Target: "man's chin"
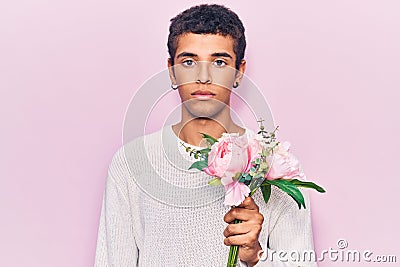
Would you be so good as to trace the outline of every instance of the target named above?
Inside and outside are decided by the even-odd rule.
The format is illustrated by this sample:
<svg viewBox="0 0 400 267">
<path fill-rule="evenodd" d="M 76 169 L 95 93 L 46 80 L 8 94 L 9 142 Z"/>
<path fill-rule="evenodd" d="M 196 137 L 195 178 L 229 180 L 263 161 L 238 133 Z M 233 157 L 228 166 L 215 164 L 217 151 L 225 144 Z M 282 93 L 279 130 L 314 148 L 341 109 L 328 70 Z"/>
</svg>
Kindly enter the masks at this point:
<svg viewBox="0 0 400 267">
<path fill-rule="evenodd" d="M 189 103 L 185 103 L 185 107 L 188 112 L 194 117 L 199 117 L 212 118 L 214 117 L 223 110 L 226 105 L 221 102 L 217 103 L 214 100 L 212 104 L 208 100 L 206 104 L 205 101 L 201 101 L 201 103 L 197 102 L 197 103 L 189 101 L 191 102 Z"/>
<path fill-rule="evenodd" d="M 220 113 L 221 109 L 209 110 L 211 109 L 187 109 L 189 113 L 190 113 L 193 118 L 202 118 L 206 119 L 209 118 L 209 119 L 214 118 Z"/>
<path fill-rule="evenodd" d="M 189 111 L 189 112 L 192 116 L 193 118 L 210 119 L 216 117 L 216 115 L 219 113 L 215 112 L 199 111 L 195 110 L 197 111 Z"/>
</svg>

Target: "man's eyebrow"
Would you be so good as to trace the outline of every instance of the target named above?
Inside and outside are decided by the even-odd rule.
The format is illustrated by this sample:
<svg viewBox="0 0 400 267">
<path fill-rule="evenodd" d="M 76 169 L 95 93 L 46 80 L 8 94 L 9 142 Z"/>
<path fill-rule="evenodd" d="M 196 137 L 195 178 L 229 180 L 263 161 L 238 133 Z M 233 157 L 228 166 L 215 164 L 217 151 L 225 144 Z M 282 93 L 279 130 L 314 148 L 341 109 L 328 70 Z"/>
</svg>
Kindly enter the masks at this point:
<svg viewBox="0 0 400 267">
<path fill-rule="evenodd" d="M 215 53 L 214 53 L 210 56 L 215 57 L 227 57 L 232 59 L 232 56 L 229 54 L 225 52 L 217 52 Z"/>
<path fill-rule="evenodd" d="M 179 54 L 178 53 L 177 58 L 184 57 L 196 57 L 197 55 L 193 53 L 187 52 L 183 52 Z"/>
<path fill-rule="evenodd" d="M 225 57 L 233 59 L 231 58 L 233 58 L 229 53 L 223 52 L 216 52 L 210 55 L 213 57 Z M 178 53 L 177 58 L 184 57 L 196 57 L 199 55 L 189 52 L 183 52 L 179 54 Z"/>
</svg>

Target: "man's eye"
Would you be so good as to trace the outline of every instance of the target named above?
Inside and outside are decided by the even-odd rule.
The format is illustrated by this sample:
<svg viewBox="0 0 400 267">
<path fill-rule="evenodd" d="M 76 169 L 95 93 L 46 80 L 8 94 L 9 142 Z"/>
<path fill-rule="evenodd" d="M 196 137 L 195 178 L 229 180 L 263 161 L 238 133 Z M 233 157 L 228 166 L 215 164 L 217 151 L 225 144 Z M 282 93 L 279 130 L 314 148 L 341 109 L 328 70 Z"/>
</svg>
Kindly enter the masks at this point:
<svg viewBox="0 0 400 267">
<path fill-rule="evenodd" d="M 196 63 L 192 60 L 186 60 L 182 62 L 182 65 L 189 67 L 196 65 L 194 64 Z"/>
<path fill-rule="evenodd" d="M 222 60 L 217 60 L 213 62 L 215 63 L 214 64 L 219 67 L 225 66 L 227 64 Z"/>
</svg>

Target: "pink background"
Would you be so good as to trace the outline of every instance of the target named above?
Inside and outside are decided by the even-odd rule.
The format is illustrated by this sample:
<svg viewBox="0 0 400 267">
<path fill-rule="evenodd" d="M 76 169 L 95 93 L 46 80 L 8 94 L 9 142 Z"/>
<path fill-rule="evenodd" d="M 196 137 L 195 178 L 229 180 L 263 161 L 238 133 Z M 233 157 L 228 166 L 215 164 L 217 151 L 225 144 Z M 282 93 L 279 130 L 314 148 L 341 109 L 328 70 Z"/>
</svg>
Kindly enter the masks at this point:
<svg viewBox="0 0 400 267">
<path fill-rule="evenodd" d="M 80 267 L 93 266 L 99 216 L 108 165 L 113 154 L 122 143 L 122 125 L 125 111 L 134 92 L 145 80 L 166 67 L 167 50 L 166 44 L 169 19 L 180 11 L 199 2 L 189 1 L 66 1 L 18 1 L 3 1 L 0 5 L 0 39 L 1 139 L 0 236 L 1 266 L 58 267 Z M 280 125 L 280 138 L 290 140 L 295 154 L 300 158 L 308 179 L 316 181 L 327 189 L 326 195 L 311 192 L 314 235 L 316 250 L 335 248 L 338 238 L 346 238 L 350 249 L 371 250 L 374 254 L 393 255 L 399 252 L 400 224 L 396 202 L 400 185 L 396 167 L 399 163 L 400 135 L 399 103 L 400 89 L 400 5 L 398 1 L 341 0 L 337 1 L 293 1 L 216 1 L 226 4 L 239 14 L 246 27 L 248 45 L 246 57 L 248 64 L 247 73 L 264 92 L 271 106 L 276 123 Z M 318 266 L 364 265 L 362 264 L 325 261 Z M 396 264 L 371 264 L 367 266 L 392 266 Z"/>
</svg>

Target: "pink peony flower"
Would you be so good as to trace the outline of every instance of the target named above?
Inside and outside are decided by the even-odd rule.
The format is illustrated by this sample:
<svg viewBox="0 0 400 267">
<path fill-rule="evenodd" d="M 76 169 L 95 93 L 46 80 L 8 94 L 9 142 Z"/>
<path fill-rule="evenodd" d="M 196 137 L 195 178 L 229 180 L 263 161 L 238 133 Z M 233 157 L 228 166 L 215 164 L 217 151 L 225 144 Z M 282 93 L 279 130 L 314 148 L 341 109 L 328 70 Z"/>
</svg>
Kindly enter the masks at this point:
<svg viewBox="0 0 400 267">
<path fill-rule="evenodd" d="M 304 175 L 300 168 L 300 164 L 298 160 L 294 155 L 289 152 L 290 143 L 286 141 L 285 142 L 279 143 L 277 147 L 275 147 L 274 152 L 272 156 L 272 163 L 269 171 L 266 177 L 269 180 L 280 179 L 278 178 L 294 179 L 296 178 L 301 179 Z"/>
<path fill-rule="evenodd" d="M 208 156 L 208 167 L 203 169 L 203 171 L 210 175 L 221 179 L 221 183 L 225 186 L 226 192 L 224 204 L 229 205 L 239 205 L 250 192 L 249 187 L 233 178 L 237 173 L 241 173 L 248 172 L 252 166 L 251 162 L 258 157 L 262 147 L 259 140 L 255 134 L 250 133 L 240 136 L 237 134 L 223 134 L 219 140 L 211 148 L 211 150 Z"/>
<path fill-rule="evenodd" d="M 245 198 L 246 197 L 248 196 L 250 192 L 250 188 L 246 185 L 243 183 L 236 180 L 233 181 L 233 182 L 226 185 L 225 186 L 226 193 L 225 196 L 224 204 L 226 205 L 233 206 L 233 205 L 237 206 L 241 204 Z"/>
<path fill-rule="evenodd" d="M 225 185 L 226 184 L 231 182 L 233 176 L 238 172 L 243 172 L 247 169 L 248 161 L 247 142 L 247 138 L 243 136 L 239 136 L 238 134 L 228 134 L 224 133 L 218 141 L 212 146 L 208 156 L 208 167 L 202 170 L 212 176 L 222 178 L 221 182 Z"/>
</svg>

